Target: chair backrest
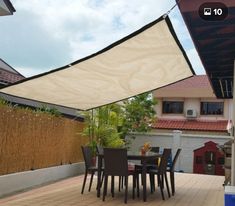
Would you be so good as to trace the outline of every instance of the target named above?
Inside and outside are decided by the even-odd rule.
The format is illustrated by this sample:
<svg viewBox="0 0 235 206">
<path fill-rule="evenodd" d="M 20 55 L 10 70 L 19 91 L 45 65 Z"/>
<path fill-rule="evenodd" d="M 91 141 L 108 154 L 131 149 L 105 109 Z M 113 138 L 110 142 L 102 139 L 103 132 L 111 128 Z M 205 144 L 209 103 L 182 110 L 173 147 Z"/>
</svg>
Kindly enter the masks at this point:
<svg viewBox="0 0 235 206">
<path fill-rule="evenodd" d="M 98 155 L 101 154 L 103 154 L 103 147 L 99 145 L 96 146 L 96 151 Z M 102 166 L 104 166 L 104 159 L 102 159 Z"/>
<path fill-rule="evenodd" d="M 92 152 L 92 148 L 88 146 L 81 146 L 82 151 L 84 160 L 85 161 L 85 165 L 86 169 L 87 169 L 93 166 L 92 156 L 93 158 Z"/>
<path fill-rule="evenodd" d="M 150 151 L 155 153 L 159 153 L 160 148 L 158 147 L 151 147 Z M 147 161 L 147 164 L 154 165 L 156 165 L 157 162 L 155 158 L 154 160 L 151 160 Z"/>
<path fill-rule="evenodd" d="M 171 149 L 165 148 L 161 157 L 161 159 L 159 167 L 159 173 L 162 174 L 166 172 L 167 167 L 167 163 L 169 156 L 170 158 L 171 153 Z"/>
<path fill-rule="evenodd" d="M 155 153 L 159 153 L 160 148 L 158 147 L 151 147 L 150 151 Z"/>
<path fill-rule="evenodd" d="M 174 171 L 177 160 L 182 149 L 179 148 L 176 153 L 174 157 L 172 165 L 170 169 L 170 171 L 174 172 L 172 171 Z"/>
<path fill-rule="evenodd" d="M 126 149 L 114 148 L 105 148 L 103 149 L 104 153 L 104 161 L 105 167 L 104 171 L 105 175 L 120 176 L 124 176 L 128 175 L 128 164 L 127 155 L 127 151 Z"/>
</svg>

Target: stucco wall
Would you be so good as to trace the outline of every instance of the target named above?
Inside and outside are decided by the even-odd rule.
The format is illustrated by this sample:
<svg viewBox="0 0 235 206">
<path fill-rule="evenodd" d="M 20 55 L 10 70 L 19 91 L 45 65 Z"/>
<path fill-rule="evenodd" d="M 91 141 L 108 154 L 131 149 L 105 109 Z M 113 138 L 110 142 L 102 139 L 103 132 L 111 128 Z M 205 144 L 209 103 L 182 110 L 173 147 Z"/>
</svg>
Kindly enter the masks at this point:
<svg viewBox="0 0 235 206">
<path fill-rule="evenodd" d="M 232 100 L 227 99 L 223 100 L 218 99 L 214 98 L 160 98 L 158 99 L 158 103 L 155 107 L 155 109 L 157 113 L 158 118 L 177 119 L 185 119 L 185 114 L 187 109 L 195 109 L 197 112 L 197 119 L 202 120 L 226 120 L 231 119 L 232 109 Z M 213 102 L 213 101 L 218 102 L 224 102 L 224 114 L 222 115 L 200 115 L 200 104 L 202 101 L 206 101 Z M 162 111 L 162 102 L 164 101 L 183 101 L 184 103 L 184 113 L 182 114 L 163 114 Z"/>
<path fill-rule="evenodd" d="M 146 142 L 150 142 L 152 146 L 158 146 L 164 148 L 172 148 L 173 152 L 173 157 L 178 147 L 179 148 L 183 148 L 176 166 L 176 170 L 182 170 L 185 172 L 192 173 L 193 171 L 193 150 L 203 146 L 205 142 L 212 141 L 219 144 L 223 144 L 231 138 L 228 136 L 211 135 L 195 134 L 183 134 L 179 131 L 175 131 L 171 133 L 157 133 L 143 134 L 145 135 L 139 134 L 135 134 L 135 139 L 133 140 L 131 145 L 130 150 L 136 151 Z M 131 137 L 127 137 L 128 139 Z"/>
</svg>

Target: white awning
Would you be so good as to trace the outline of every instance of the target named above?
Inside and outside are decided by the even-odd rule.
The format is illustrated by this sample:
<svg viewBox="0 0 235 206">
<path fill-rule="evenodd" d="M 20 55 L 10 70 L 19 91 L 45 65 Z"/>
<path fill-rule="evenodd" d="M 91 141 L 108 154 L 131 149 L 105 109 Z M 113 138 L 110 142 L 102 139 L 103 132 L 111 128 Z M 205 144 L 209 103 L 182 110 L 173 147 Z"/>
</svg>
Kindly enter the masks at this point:
<svg viewBox="0 0 235 206">
<path fill-rule="evenodd" d="M 42 102 L 83 110 L 87 110 L 122 100 L 136 95 L 162 87 L 192 76 L 194 72 L 188 59 L 184 51 L 177 38 L 169 18 L 160 18 L 133 33 L 98 52 L 64 67 L 47 72 L 24 80 L 2 89 L 0 92 Z"/>
</svg>

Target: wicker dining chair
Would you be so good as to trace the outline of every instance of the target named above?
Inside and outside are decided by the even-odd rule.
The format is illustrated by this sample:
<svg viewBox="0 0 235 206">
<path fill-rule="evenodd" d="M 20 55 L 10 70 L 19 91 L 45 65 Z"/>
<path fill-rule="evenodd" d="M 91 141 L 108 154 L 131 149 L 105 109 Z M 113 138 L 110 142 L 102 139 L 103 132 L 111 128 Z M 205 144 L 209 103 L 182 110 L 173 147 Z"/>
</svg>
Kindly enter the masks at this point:
<svg viewBox="0 0 235 206">
<path fill-rule="evenodd" d="M 112 177 L 111 185 L 111 189 L 112 197 L 114 197 L 114 177 L 116 176 L 120 177 L 124 177 L 125 183 L 125 192 L 124 203 L 127 203 L 128 189 L 128 176 L 132 175 L 133 177 L 133 187 L 132 196 L 134 200 L 135 194 L 136 182 L 136 178 L 135 171 L 133 170 L 128 170 L 128 166 L 127 151 L 126 149 L 114 148 L 104 148 L 104 162 L 105 166 L 104 171 L 104 180 L 103 197 L 103 201 L 105 201 L 105 197 L 107 194 L 108 176 Z"/>
<path fill-rule="evenodd" d="M 156 169 L 157 167 L 158 157 L 157 159 L 151 160 L 147 162 L 147 172 L 151 169 Z M 142 162 L 139 164 L 135 164 L 135 168 L 137 175 L 142 174 L 142 169 L 143 167 Z M 160 149 L 160 147 L 154 146 L 152 148 L 151 146 L 150 152 L 157 153 L 159 153 Z M 155 185 L 154 176 L 155 175 L 149 174 L 149 179 L 152 184 Z M 152 193 L 155 187 L 154 185 L 152 188 L 151 186 L 151 193 Z M 139 193 L 137 189 L 137 195 L 139 198 Z M 142 175 L 141 177 L 141 183 L 142 181 Z M 140 180 L 138 179 L 137 179 L 138 181 Z"/>
<path fill-rule="evenodd" d="M 163 200 L 165 200 L 164 193 L 163 188 L 164 190 L 164 178 L 166 184 L 168 195 L 170 198 L 170 193 L 168 181 L 167 176 L 167 172 L 166 174 L 167 168 L 167 161 L 171 154 L 171 149 L 164 149 L 163 154 L 162 153 L 160 164 L 158 168 L 156 169 L 151 169 L 147 172 L 151 175 L 157 175 L 157 177 L 159 184 L 162 197 Z M 151 183 L 151 188 L 154 187 L 153 182 L 152 180 Z"/>
<path fill-rule="evenodd" d="M 83 194 L 86 183 L 88 173 L 89 174 L 91 174 L 90 182 L 88 191 L 92 190 L 91 189 L 92 184 L 93 180 L 93 177 L 96 171 L 97 173 L 98 169 L 94 164 L 93 166 L 93 158 L 92 151 L 91 147 L 87 146 L 81 146 L 83 156 L 85 164 L 85 172 L 81 194 Z"/>
<path fill-rule="evenodd" d="M 167 170 L 170 174 L 170 178 L 171 186 L 172 195 L 176 194 L 175 193 L 175 178 L 174 176 L 175 166 L 179 156 L 182 149 L 179 148 L 176 153 L 173 160 L 171 167 L 168 167 Z"/>
</svg>

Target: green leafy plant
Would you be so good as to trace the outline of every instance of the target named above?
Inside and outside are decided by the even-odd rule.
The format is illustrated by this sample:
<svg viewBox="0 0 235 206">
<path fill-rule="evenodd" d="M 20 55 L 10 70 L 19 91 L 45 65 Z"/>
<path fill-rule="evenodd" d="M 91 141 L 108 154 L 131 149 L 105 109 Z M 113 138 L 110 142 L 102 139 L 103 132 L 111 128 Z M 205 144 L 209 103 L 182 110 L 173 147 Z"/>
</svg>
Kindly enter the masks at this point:
<svg viewBox="0 0 235 206">
<path fill-rule="evenodd" d="M 82 133 L 90 138 L 90 142 L 95 141 L 100 145 L 104 147 L 121 147 L 124 145 L 124 141 L 120 138 L 120 134 L 118 130 L 122 123 L 122 116 L 121 114 L 122 110 L 120 105 L 115 104 L 111 104 L 111 105 L 104 106 L 84 113 L 85 121 L 85 127 Z"/>
<path fill-rule="evenodd" d="M 95 156 L 96 156 L 97 150 L 97 142 L 95 140 L 91 140 L 93 141 L 89 142 L 88 146 L 90 146 L 92 151 L 92 155 Z"/>
<path fill-rule="evenodd" d="M 5 99 L 1 97 L 0 98 L 0 105 L 5 106 L 11 106 L 10 102 Z"/>
<path fill-rule="evenodd" d="M 6 106 L 17 109 L 21 109 L 34 112 L 39 113 L 46 113 L 51 115 L 54 116 L 58 117 L 61 116 L 61 113 L 58 111 L 59 110 L 53 107 L 49 107 L 45 105 L 42 105 L 42 106 L 35 109 L 31 107 L 24 106 L 16 104 L 13 104 L 5 99 L 1 97 L 0 98 L 0 106 Z"/>
<path fill-rule="evenodd" d="M 51 115 L 54 116 L 58 117 L 61 116 L 61 113 L 58 111 L 59 110 L 53 107 L 52 108 L 45 105 L 41 105 L 43 106 L 38 108 L 37 107 L 36 112 L 41 113 L 46 113 Z"/>
<path fill-rule="evenodd" d="M 123 136 L 125 136 L 128 134 L 135 132 L 145 133 L 151 130 L 151 126 L 154 121 L 156 121 L 156 113 L 154 107 L 157 103 L 157 99 L 153 98 L 151 93 L 143 93 L 145 94 L 138 95 L 125 101 L 124 100 L 124 105 L 125 117 L 123 122 L 122 129 Z"/>
<path fill-rule="evenodd" d="M 135 132 L 139 132 L 143 133 L 151 130 L 151 125 L 156 118 L 156 113 L 154 107 L 157 103 L 150 93 L 146 93 L 134 97 L 127 100 L 122 104 L 112 104 L 105 106 L 83 113 L 85 120 L 85 127 L 82 133 L 90 138 L 90 142 L 95 141 L 100 145 L 106 147 L 128 147 L 131 142 L 125 140 L 126 135 Z"/>
</svg>

